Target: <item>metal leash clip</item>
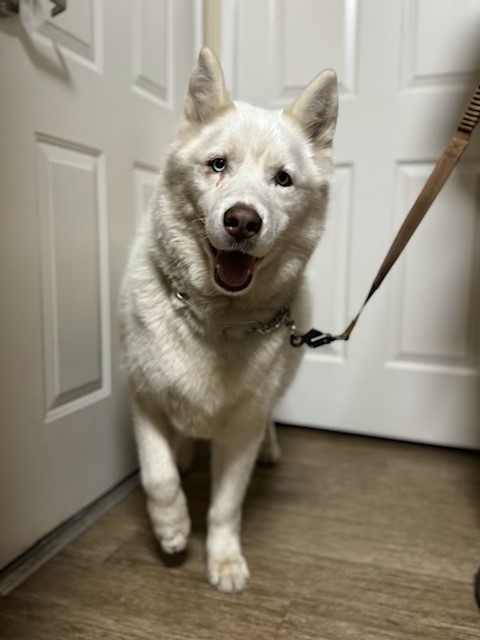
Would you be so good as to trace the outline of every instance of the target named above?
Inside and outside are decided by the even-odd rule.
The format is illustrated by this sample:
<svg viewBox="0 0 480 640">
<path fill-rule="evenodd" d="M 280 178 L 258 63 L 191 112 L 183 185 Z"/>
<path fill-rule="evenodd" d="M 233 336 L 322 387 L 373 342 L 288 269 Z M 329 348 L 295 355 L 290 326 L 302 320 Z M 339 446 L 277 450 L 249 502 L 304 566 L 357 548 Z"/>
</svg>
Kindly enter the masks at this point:
<svg viewBox="0 0 480 640">
<path fill-rule="evenodd" d="M 291 331 L 290 343 L 294 347 L 299 347 L 305 344 L 310 348 L 314 348 L 330 344 L 335 341 L 340 340 L 345 340 L 345 338 L 341 336 L 335 336 L 329 333 L 326 333 L 313 329 L 302 335 L 297 333 L 294 326 L 290 327 Z"/>
</svg>

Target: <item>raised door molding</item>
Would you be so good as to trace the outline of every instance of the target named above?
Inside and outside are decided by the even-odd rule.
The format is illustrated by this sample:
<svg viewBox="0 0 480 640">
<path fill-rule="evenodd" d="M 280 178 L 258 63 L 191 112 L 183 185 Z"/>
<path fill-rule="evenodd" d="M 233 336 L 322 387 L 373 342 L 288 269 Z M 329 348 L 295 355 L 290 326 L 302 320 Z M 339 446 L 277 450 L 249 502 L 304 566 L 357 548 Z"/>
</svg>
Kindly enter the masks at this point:
<svg viewBox="0 0 480 640">
<path fill-rule="evenodd" d="M 357 81 L 358 9 L 358 0 L 271 0 L 259 3 L 252 0 L 226 0 L 222 5 L 222 49 L 221 56 L 227 84 L 234 97 L 242 99 L 273 108 L 281 108 L 287 104 L 324 68 L 333 68 L 337 71 L 341 95 L 355 94 Z"/>
<path fill-rule="evenodd" d="M 110 320 L 107 213 L 104 158 L 100 152 L 67 142 L 43 138 L 37 140 L 39 226 L 40 230 L 45 382 L 45 415 L 47 423 L 106 398 L 111 390 Z"/>
<path fill-rule="evenodd" d="M 388 367 L 458 374 L 478 374 L 479 311 L 478 307 L 480 238 L 479 216 L 480 212 L 479 186 L 480 180 L 480 163 L 464 161 L 453 173 L 402 257 L 394 274 L 390 310 L 390 355 L 387 361 Z M 402 162 L 397 165 L 397 180 L 395 216 L 395 227 L 399 226 L 406 211 L 411 205 L 433 169 L 434 162 Z"/>
<path fill-rule="evenodd" d="M 133 23 L 132 34 L 133 38 L 132 45 L 132 89 L 141 95 L 172 111 L 174 110 L 174 102 L 173 71 L 174 67 L 173 54 L 173 21 L 172 0 L 134 0 L 132 7 L 132 17 Z"/>
<path fill-rule="evenodd" d="M 403 88 L 433 87 L 441 85 L 461 85 L 465 83 L 477 84 L 480 71 L 480 2 L 469 0 L 446 1 L 442 0 L 405 0 L 403 8 L 404 12 L 402 41 L 401 84 Z M 463 46 L 457 46 L 460 41 Z"/>
</svg>

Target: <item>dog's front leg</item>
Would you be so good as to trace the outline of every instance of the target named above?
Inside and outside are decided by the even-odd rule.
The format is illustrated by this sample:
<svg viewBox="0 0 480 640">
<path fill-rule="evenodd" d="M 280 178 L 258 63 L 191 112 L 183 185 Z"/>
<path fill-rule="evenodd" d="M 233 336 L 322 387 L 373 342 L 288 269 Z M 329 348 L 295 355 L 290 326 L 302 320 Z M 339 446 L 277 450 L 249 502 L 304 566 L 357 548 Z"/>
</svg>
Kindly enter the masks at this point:
<svg viewBox="0 0 480 640">
<path fill-rule="evenodd" d="M 168 553 L 174 553 L 182 551 L 186 546 L 190 529 L 190 523 L 185 496 L 183 491 L 172 445 L 172 435 L 167 421 L 161 413 L 156 411 L 147 411 L 135 402 L 133 411 L 135 432 L 140 463 L 140 472 L 142 484 L 147 495 L 147 506 L 155 534 L 164 551 Z"/>
<path fill-rule="evenodd" d="M 212 443 L 212 499 L 208 517 L 207 556 L 207 572 L 210 583 L 221 591 L 229 593 L 238 592 L 245 588 L 249 577 L 248 566 L 242 554 L 240 537 L 241 519 L 241 509 L 246 490 L 263 434 L 263 428 L 259 428 L 258 432 L 246 431 L 237 423 L 237 429 L 231 427 Z"/>
</svg>

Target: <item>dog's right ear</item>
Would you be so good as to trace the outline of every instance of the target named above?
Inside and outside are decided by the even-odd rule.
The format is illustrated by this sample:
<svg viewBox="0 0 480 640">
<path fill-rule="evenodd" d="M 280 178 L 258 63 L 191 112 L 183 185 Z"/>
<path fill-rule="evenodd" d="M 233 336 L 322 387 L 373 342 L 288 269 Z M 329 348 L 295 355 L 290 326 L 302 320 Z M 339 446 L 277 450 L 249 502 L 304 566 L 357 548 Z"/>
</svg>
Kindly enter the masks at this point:
<svg viewBox="0 0 480 640">
<path fill-rule="evenodd" d="M 205 123 L 209 121 L 220 112 L 233 105 L 225 86 L 223 74 L 220 64 L 216 57 L 210 49 L 205 47 L 200 52 L 197 64 L 191 76 L 185 107 L 185 116 L 190 122 L 197 123 Z"/>
</svg>

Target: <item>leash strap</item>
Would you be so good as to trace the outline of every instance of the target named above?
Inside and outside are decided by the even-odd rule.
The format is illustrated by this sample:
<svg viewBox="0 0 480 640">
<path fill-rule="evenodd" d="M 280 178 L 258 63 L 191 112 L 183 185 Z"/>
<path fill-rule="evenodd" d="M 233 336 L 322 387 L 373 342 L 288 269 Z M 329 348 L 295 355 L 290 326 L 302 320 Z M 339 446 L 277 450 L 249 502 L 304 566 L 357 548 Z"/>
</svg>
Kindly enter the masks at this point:
<svg viewBox="0 0 480 640">
<path fill-rule="evenodd" d="M 337 335 L 326 333 L 313 329 L 302 335 L 297 333 L 294 327 L 291 328 L 291 345 L 297 347 L 305 344 L 313 349 L 340 340 L 347 341 L 356 325 L 363 310 L 368 302 L 377 290 L 399 257 L 440 191 L 468 144 L 472 133 L 480 118 L 480 84 L 472 97 L 457 128 L 436 164 L 422 190 L 411 208 L 399 230 L 384 260 L 379 269 L 366 298 L 357 314 L 343 332 Z"/>
</svg>

